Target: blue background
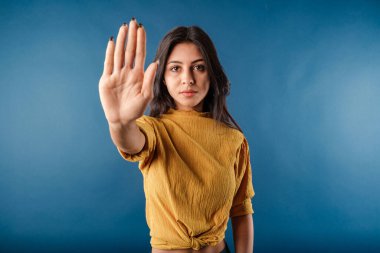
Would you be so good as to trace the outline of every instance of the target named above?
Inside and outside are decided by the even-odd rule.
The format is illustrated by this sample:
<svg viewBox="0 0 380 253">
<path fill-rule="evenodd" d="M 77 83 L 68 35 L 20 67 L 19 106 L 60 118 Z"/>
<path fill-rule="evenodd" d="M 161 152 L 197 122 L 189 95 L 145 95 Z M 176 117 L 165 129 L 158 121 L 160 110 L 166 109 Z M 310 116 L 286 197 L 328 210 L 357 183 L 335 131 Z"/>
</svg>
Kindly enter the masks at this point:
<svg viewBox="0 0 380 253">
<path fill-rule="evenodd" d="M 0 8 L 0 139 L 0 252 L 146 252 L 150 250 L 148 229 L 145 219 L 145 204 L 142 176 L 136 165 L 123 160 L 112 143 L 98 94 L 98 82 L 102 72 L 105 50 L 109 36 L 116 36 L 120 25 L 134 16 L 143 23 L 147 32 L 147 63 L 151 62 L 159 42 L 166 32 L 178 25 L 200 25 L 214 41 L 223 66 L 233 86 L 228 101 L 231 113 L 243 129 L 248 139 L 252 153 L 253 179 L 256 195 L 253 200 L 255 227 L 255 252 L 374 252 L 380 250 L 380 205 L 379 200 L 380 150 L 380 1 L 129 1 L 1 1 Z M 233 244 L 230 222 L 226 237 L 231 249 Z"/>
</svg>

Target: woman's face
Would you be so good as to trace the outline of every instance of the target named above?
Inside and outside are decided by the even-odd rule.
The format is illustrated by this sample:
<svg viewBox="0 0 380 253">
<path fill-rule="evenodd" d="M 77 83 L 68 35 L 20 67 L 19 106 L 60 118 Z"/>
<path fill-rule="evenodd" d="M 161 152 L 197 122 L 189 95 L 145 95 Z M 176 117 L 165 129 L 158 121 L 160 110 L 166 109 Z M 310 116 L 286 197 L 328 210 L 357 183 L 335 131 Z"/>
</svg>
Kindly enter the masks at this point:
<svg viewBox="0 0 380 253">
<path fill-rule="evenodd" d="M 196 45 L 190 42 L 184 42 L 176 45 L 169 56 L 165 67 L 164 82 L 167 87 L 169 93 L 174 100 L 177 108 L 175 109 L 189 111 L 191 110 L 203 111 L 203 101 L 208 92 L 210 84 L 208 72 L 206 68 L 206 64 L 200 51 Z"/>
</svg>

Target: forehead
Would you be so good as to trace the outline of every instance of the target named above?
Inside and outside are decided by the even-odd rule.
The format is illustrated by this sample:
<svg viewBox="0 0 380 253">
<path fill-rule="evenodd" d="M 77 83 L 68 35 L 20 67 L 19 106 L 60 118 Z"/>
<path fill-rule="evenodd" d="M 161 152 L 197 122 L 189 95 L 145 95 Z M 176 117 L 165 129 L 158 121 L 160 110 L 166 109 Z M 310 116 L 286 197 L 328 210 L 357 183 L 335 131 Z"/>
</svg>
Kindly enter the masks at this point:
<svg viewBox="0 0 380 253">
<path fill-rule="evenodd" d="M 203 59 L 203 57 L 199 49 L 194 43 L 188 42 L 183 42 L 185 43 L 180 43 L 175 46 L 172 51 L 168 58 L 168 61 L 178 61 L 185 62 L 189 61 L 190 62 L 197 59 Z"/>
</svg>

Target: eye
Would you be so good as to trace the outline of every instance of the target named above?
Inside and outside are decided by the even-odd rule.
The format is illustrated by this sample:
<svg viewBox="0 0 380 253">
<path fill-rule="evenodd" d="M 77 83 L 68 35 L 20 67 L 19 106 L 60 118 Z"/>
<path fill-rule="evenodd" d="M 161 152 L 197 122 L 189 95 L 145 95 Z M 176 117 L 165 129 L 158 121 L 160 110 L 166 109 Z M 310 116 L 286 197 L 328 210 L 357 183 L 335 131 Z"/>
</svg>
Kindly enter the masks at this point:
<svg viewBox="0 0 380 253">
<path fill-rule="evenodd" d="M 195 64 L 194 69 L 196 69 L 200 71 L 204 71 L 205 70 L 205 66 L 203 65 L 196 65 Z"/>
<path fill-rule="evenodd" d="M 171 68 L 170 66 L 170 71 L 175 72 L 177 72 L 179 67 L 180 66 L 172 66 Z"/>
</svg>

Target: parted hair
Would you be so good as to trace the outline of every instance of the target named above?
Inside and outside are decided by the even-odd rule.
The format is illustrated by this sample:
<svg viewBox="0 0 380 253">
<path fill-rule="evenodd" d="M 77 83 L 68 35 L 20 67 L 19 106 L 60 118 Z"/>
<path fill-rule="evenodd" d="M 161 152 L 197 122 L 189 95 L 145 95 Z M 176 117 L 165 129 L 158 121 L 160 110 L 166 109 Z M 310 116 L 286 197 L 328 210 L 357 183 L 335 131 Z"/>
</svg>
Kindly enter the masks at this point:
<svg viewBox="0 0 380 253">
<path fill-rule="evenodd" d="M 167 60 L 173 49 L 178 43 L 190 42 L 196 45 L 200 51 L 206 64 L 210 80 L 210 87 L 208 92 L 204 99 L 203 111 L 208 112 L 212 118 L 242 132 L 242 130 L 227 110 L 226 98 L 230 93 L 230 83 L 221 65 L 214 45 L 207 33 L 197 26 L 180 26 L 172 29 L 162 39 L 157 50 L 154 61 L 159 60 L 160 63 L 157 70 L 154 82 L 153 93 L 154 97 L 150 103 L 150 116 L 157 117 L 167 112 L 171 108 L 175 109 L 176 107 L 174 100 L 170 95 L 164 83 L 164 74 Z"/>
</svg>

